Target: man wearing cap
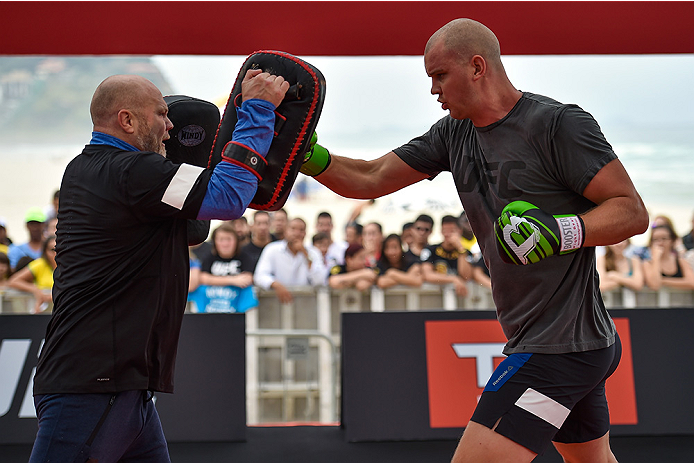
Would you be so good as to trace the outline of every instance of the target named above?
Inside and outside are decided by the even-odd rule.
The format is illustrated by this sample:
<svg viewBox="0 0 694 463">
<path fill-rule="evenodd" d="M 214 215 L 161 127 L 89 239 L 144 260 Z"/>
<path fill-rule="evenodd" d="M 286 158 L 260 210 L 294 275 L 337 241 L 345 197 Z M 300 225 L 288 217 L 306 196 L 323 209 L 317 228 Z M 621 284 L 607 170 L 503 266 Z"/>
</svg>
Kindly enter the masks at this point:
<svg viewBox="0 0 694 463">
<path fill-rule="evenodd" d="M 29 241 L 25 243 L 17 245 L 10 245 L 8 249 L 8 256 L 12 269 L 14 270 L 18 262 L 22 257 L 27 256 L 37 260 L 41 256 L 44 225 L 46 218 L 44 212 L 39 208 L 32 208 L 27 211 L 25 218 L 26 225 L 29 235 Z"/>
</svg>

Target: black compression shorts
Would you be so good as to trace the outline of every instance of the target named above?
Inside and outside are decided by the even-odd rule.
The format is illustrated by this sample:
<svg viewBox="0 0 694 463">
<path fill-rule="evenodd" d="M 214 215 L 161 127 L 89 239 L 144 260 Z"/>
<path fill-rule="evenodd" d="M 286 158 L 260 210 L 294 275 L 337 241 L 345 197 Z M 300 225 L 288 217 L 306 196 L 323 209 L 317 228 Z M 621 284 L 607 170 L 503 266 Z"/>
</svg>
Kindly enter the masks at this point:
<svg viewBox="0 0 694 463">
<path fill-rule="evenodd" d="M 485 388 L 471 420 L 489 428 L 538 454 L 542 453 L 552 441 L 564 443 L 581 443 L 599 438 L 609 431 L 609 413 L 605 393 L 605 381 L 616 369 L 621 357 L 621 343 L 617 335 L 614 345 L 607 348 L 584 352 L 561 354 L 512 354 L 497 367 Z"/>
</svg>

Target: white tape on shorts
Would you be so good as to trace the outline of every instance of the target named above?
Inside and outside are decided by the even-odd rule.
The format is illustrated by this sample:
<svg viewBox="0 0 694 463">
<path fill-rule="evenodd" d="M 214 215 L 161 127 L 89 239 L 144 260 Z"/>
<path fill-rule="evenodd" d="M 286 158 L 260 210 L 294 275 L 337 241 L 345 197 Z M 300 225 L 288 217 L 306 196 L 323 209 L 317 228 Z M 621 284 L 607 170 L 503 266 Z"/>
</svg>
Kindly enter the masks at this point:
<svg viewBox="0 0 694 463">
<path fill-rule="evenodd" d="M 530 388 L 528 388 L 515 403 L 515 405 L 527 411 L 549 423 L 555 427 L 560 429 L 571 410 L 547 396 Z"/>
</svg>

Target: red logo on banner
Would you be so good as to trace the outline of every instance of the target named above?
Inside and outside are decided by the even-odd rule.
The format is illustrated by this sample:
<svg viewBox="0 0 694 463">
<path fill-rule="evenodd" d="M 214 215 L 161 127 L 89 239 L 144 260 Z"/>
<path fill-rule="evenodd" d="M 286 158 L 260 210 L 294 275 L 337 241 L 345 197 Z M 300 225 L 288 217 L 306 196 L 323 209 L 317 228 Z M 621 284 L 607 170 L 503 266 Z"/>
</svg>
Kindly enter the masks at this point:
<svg viewBox="0 0 694 463">
<path fill-rule="evenodd" d="M 502 352 L 506 339 L 497 320 L 456 320 L 454 321 L 427 321 L 425 325 L 430 417 L 430 426 L 434 428 L 455 427 L 465 427 L 470 419 L 486 383 L 493 371 L 505 357 Z M 637 424 L 635 391 L 629 322 L 625 317 L 614 320 L 622 342 L 623 351 L 621 361 L 617 371 L 607 380 L 606 391 L 612 424 Z"/>
</svg>

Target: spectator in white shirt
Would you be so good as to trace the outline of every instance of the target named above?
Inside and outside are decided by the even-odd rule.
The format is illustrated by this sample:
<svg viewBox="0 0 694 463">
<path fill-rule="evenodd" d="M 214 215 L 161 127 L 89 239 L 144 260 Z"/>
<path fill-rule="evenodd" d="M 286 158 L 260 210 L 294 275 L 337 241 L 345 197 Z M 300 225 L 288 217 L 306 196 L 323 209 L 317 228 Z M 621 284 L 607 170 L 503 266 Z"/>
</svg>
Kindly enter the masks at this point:
<svg viewBox="0 0 694 463">
<path fill-rule="evenodd" d="M 285 235 L 285 239 L 267 244 L 261 254 L 254 275 L 254 284 L 262 288 L 275 290 L 278 299 L 283 303 L 290 303 L 293 299 L 289 287 L 310 285 L 317 286 L 326 284 L 327 271 L 319 251 L 314 248 L 307 249 L 304 245 L 304 240 L 306 233 L 306 222 L 298 217 L 288 222 Z"/>
<path fill-rule="evenodd" d="M 324 211 L 317 214 L 315 229 L 317 233 L 325 233 L 329 239 L 328 251 L 324 254 L 326 265 L 326 269 L 330 269 L 335 265 L 340 265 L 344 264 L 344 253 L 348 246 L 347 241 L 333 241 L 332 232 L 334 228 L 331 213 Z"/>
</svg>

